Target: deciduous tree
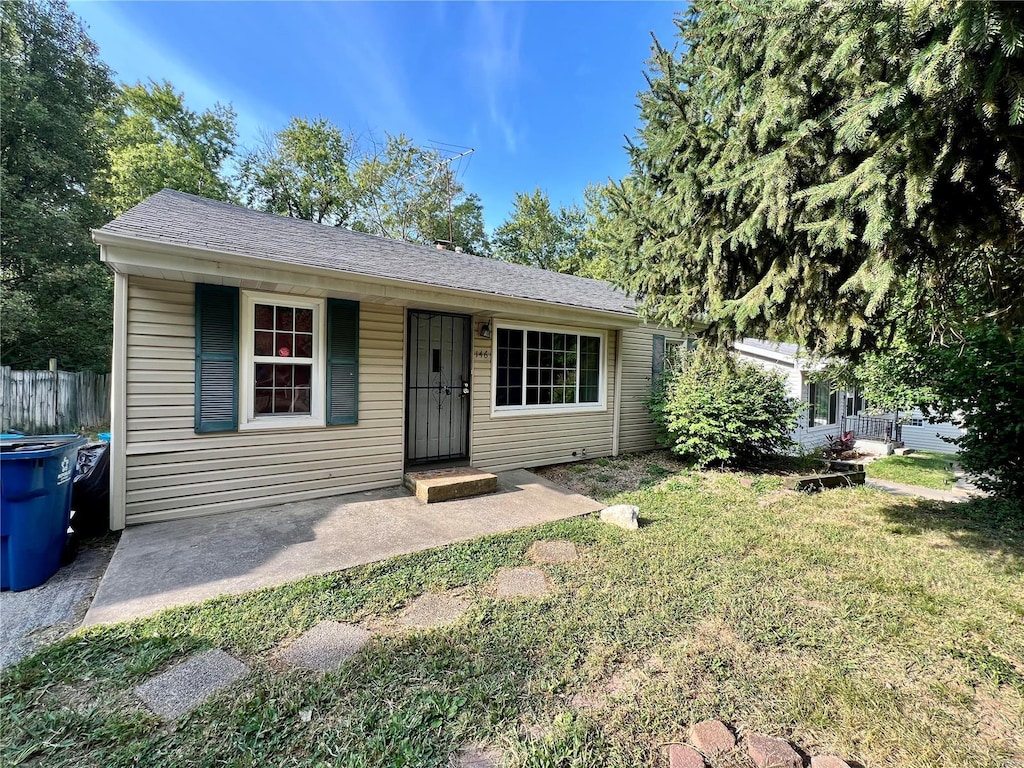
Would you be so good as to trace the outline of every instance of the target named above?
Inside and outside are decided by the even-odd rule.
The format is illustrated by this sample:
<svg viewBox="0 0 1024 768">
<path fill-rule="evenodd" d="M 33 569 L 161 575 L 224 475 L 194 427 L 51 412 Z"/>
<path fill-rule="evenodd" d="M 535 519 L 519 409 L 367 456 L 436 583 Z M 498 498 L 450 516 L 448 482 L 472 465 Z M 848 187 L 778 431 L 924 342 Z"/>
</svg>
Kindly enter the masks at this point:
<svg viewBox="0 0 1024 768">
<path fill-rule="evenodd" d="M 234 112 L 231 107 L 218 104 L 211 109 L 197 112 L 186 106 L 184 94 L 175 90 L 170 82 L 121 85 L 109 120 L 107 169 L 103 175 L 103 200 L 115 216 L 165 187 L 220 200 L 229 199 L 232 189 L 224 167 L 234 152 L 237 134 Z"/>
<path fill-rule="evenodd" d="M 0 312 L 0 341 L 3 363 L 23 368 L 43 367 L 49 357 L 57 357 L 63 367 L 109 369 L 111 281 L 90 240 L 89 229 L 105 222 L 104 212 L 91 195 L 97 174 L 104 162 L 103 135 L 97 116 L 106 113 L 114 91 L 110 74 L 78 19 L 59 1 L 14 0 L 0 4 L 0 208 L 4 214 L 0 233 Z"/>
</svg>

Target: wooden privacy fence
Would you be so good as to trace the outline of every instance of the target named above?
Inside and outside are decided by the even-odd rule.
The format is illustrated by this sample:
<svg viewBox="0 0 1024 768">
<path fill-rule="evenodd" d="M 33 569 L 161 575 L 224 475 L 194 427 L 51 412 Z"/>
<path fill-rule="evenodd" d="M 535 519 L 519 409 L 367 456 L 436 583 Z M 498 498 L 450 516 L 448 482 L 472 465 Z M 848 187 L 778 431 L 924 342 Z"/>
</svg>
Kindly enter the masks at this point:
<svg viewBox="0 0 1024 768">
<path fill-rule="evenodd" d="M 83 427 L 97 427 L 110 425 L 110 375 L 91 372 L 45 371 L 15 371 L 3 365 L 0 369 L 0 408 L 3 432 L 18 431 L 27 434 L 39 434 L 76 432 Z"/>
</svg>

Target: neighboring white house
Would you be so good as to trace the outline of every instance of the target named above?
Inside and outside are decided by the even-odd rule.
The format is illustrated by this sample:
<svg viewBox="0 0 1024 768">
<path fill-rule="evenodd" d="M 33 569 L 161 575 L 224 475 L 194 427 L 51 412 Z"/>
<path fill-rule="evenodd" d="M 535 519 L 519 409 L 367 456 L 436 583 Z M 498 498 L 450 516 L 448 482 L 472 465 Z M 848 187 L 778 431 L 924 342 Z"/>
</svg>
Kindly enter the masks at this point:
<svg viewBox="0 0 1024 768">
<path fill-rule="evenodd" d="M 905 447 L 949 453 L 957 452 L 956 446 L 941 439 L 962 436 L 961 428 L 947 422 L 930 423 L 917 408 L 905 413 L 874 413 L 856 390 L 833 389 L 825 382 L 812 380 L 825 363 L 801 355 L 799 345 L 746 338 L 732 345 L 740 357 L 782 374 L 785 378 L 790 396 L 808 405 L 793 433 L 793 439 L 804 448 L 810 450 L 827 444 L 829 437 L 852 431 L 858 440 L 887 443 L 902 443 Z"/>
</svg>

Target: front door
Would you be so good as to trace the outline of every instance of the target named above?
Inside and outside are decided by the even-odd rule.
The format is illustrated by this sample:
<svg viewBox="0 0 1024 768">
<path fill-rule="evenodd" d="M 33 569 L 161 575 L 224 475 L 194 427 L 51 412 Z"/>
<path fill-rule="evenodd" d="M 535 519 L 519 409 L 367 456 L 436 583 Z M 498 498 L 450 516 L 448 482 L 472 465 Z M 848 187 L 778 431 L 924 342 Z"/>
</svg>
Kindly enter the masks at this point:
<svg viewBox="0 0 1024 768">
<path fill-rule="evenodd" d="M 470 407 L 471 318 L 467 316 L 423 311 L 409 311 L 408 327 L 406 460 L 411 463 L 465 459 L 468 455 L 468 439 Z"/>
</svg>

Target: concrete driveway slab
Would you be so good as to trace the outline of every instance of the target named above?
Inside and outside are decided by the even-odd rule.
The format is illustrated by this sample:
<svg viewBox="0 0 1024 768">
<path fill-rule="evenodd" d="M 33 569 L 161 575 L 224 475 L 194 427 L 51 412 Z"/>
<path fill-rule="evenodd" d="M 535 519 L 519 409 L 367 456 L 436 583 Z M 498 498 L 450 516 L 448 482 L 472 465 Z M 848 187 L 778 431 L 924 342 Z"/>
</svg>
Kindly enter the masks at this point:
<svg viewBox="0 0 1024 768">
<path fill-rule="evenodd" d="M 434 547 L 598 511 L 602 504 L 570 491 L 525 470 L 498 473 L 499 490 L 495 494 L 425 506 L 401 487 L 239 512 L 126 528 L 84 622 L 88 625 L 121 621 L 151 614 L 172 606 L 199 602 L 209 598 L 287 583 L 307 576 L 323 574 Z"/>
<path fill-rule="evenodd" d="M 92 542 L 82 549 L 74 562 L 63 567 L 43 585 L 25 591 L 0 593 L 0 669 L 18 662 L 43 646 L 56 641 L 78 627 L 88 609 L 113 552 L 113 542 L 105 539 Z"/>
</svg>

